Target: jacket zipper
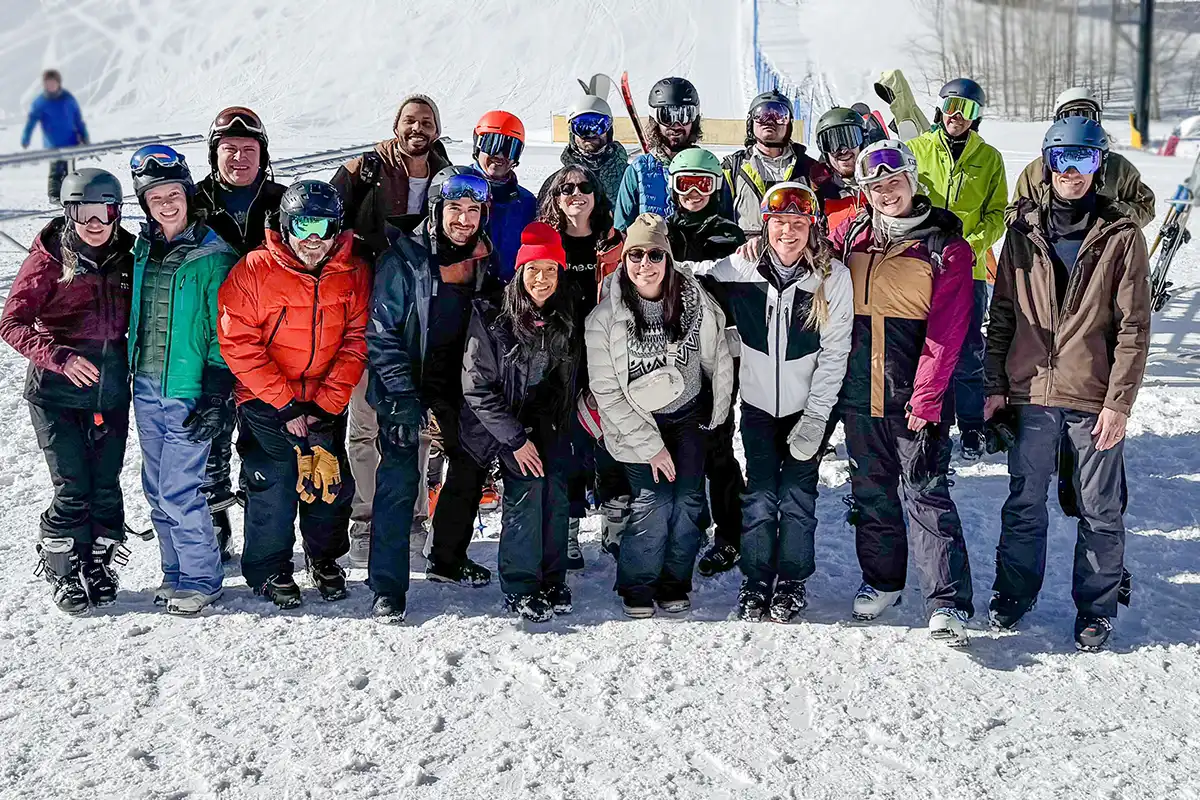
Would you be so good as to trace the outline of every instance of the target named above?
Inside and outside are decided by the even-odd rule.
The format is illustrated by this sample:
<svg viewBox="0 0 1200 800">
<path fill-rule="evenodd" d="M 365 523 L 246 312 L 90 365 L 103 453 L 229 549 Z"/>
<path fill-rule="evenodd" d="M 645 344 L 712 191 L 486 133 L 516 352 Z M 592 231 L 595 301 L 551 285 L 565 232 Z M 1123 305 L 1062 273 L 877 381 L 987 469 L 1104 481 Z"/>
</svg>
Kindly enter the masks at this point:
<svg viewBox="0 0 1200 800">
<path fill-rule="evenodd" d="M 301 387 L 301 397 L 303 398 L 306 393 L 306 379 L 307 373 L 315 359 L 315 354 L 317 343 L 317 326 L 319 306 L 319 285 L 320 277 L 318 274 L 314 281 L 314 296 L 311 333 L 310 358 L 300 377 Z"/>
<path fill-rule="evenodd" d="M 164 360 L 160 382 L 160 389 L 164 397 L 167 396 L 167 388 L 173 328 L 172 322 L 175 309 L 176 281 L 174 276 L 172 276 L 169 298 L 166 331 L 166 343 L 164 353 Z M 186 282 L 186 275 L 179 277 L 178 286 L 181 290 Z"/>
<path fill-rule="evenodd" d="M 281 311 L 280 316 L 275 325 L 266 343 L 266 347 L 270 347 L 274 340 L 280 328 L 286 317 L 287 306 L 285 306 Z"/>
</svg>

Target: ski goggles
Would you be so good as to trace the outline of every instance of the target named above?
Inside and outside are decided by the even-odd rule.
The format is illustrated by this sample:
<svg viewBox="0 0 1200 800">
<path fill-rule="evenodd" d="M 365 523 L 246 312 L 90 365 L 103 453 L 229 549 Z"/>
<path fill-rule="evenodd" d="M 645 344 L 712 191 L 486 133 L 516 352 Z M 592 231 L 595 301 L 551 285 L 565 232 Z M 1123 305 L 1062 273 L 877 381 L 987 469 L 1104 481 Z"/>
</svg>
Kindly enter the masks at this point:
<svg viewBox="0 0 1200 800">
<path fill-rule="evenodd" d="M 761 204 L 761 210 L 764 220 L 770 215 L 792 215 L 805 216 L 815 221 L 820 213 L 818 200 L 814 192 L 806 186 L 801 185 L 793 186 L 778 186 L 768 191 Z"/>
<path fill-rule="evenodd" d="M 982 107 L 975 101 L 963 97 L 951 96 L 943 99 L 941 106 L 942 113 L 946 116 L 958 115 L 968 121 L 976 121 L 981 115 Z"/>
<path fill-rule="evenodd" d="M 576 183 L 572 182 L 566 182 L 560 185 L 556 191 L 560 196 L 572 196 L 577 192 L 582 195 L 592 195 L 596 189 L 591 182 L 585 180 Z"/>
<path fill-rule="evenodd" d="M 1099 171 L 1103 158 L 1103 152 L 1096 147 L 1073 146 L 1053 146 L 1046 149 L 1043 154 L 1052 173 L 1065 174 L 1068 170 L 1074 168 L 1080 175 L 1091 175 Z"/>
<path fill-rule="evenodd" d="M 130 161 L 130 168 L 133 175 L 138 176 L 154 173 L 163 168 L 170 168 L 182 165 L 186 167 L 186 160 L 184 156 L 168 146 L 162 145 L 148 145 L 135 152 Z"/>
<path fill-rule="evenodd" d="M 858 184 L 863 185 L 881 180 L 893 174 L 909 171 L 911 167 L 906 161 L 904 153 L 897 149 L 883 148 L 860 157 L 856 165 L 855 179 Z"/>
<path fill-rule="evenodd" d="M 691 192 L 696 192 L 703 196 L 709 196 L 715 193 L 720 187 L 722 183 L 722 178 L 707 172 L 680 172 L 671 174 L 671 187 L 674 192 L 680 195 L 685 195 Z"/>
<path fill-rule="evenodd" d="M 323 240 L 327 240 L 336 236 L 340 230 L 339 221 L 328 217 L 304 216 L 294 216 L 289 218 L 289 231 L 297 240 L 305 240 L 314 235 Z"/>
<path fill-rule="evenodd" d="M 446 201 L 469 199 L 485 205 L 490 199 L 490 188 L 486 179 L 481 176 L 473 174 L 459 174 L 449 177 L 440 187 L 440 197 Z"/>
<path fill-rule="evenodd" d="M 570 122 L 570 127 L 573 134 L 582 138 L 600 138 L 608 134 L 612 127 L 613 121 L 611 117 L 600 113 L 588 112 L 575 116 Z"/>
<path fill-rule="evenodd" d="M 865 139 L 864 131 L 858 125 L 840 125 L 822 131 L 816 135 L 819 149 L 823 153 L 832 155 L 847 151 L 858 150 L 863 146 Z"/>
<path fill-rule="evenodd" d="M 700 117 L 700 108 L 695 105 L 681 105 L 677 106 L 662 106 L 654 109 L 654 118 L 657 123 L 663 126 L 685 125 L 695 122 Z"/>
<path fill-rule="evenodd" d="M 266 133 L 265 127 L 257 115 L 249 109 L 244 107 L 232 107 L 222 111 L 214 121 L 211 127 L 211 132 L 219 134 L 228 132 L 233 129 L 265 137 Z"/>
<path fill-rule="evenodd" d="M 791 121 L 791 109 L 787 104 L 777 101 L 769 101 L 756 107 L 752 114 L 752 118 L 755 122 L 766 125 L 784 125 Z"/>
<path fill-rule="evenodd" d="M 636 263 L 641 263 L 647 260 L 651 263 L 656 264 L 660 264 L 664 262 L 667 255 L 666 251 L 658 248 L 645 249 L 639 248 L 635 248 L 626 252 L 624 257 L 629 261 Z"/>
<path fill-rule="evenodd" d="M 80 203 L 75 202 L 64 204 L 64 215 L 72 222 L 85 225 L 95 220 L 104 225 L 110 225 L 119 220 L 121 213 L 120 205 L 105 203 Z"/>
<path fill-rule="evenodd" d="M 476 149 L 491 156 L 503 157 L 513 162 L 518 162 L 524 146 L 521 140 L 507 134 L 495 133 L 485 133 L 477 136 L 476 141 Z"/>
<path fill-rule="evenodd" d="M 1090 120 L 1099 123 L 1101 115 L 1098 109 L 1090 103 L 1083 102 L 1075 105 L 1070 105 L 1062 109 L 1056 116 L 1055 121 L 1070 117 L 1082 117 Z"/>
</svg>

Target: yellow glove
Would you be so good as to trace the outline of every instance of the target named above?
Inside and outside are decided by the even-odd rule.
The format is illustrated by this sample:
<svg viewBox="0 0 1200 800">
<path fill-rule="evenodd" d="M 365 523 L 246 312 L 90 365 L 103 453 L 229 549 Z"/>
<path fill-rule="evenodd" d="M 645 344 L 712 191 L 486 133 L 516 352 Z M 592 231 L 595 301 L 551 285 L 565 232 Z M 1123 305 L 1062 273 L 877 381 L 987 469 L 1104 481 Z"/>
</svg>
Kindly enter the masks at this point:
<svg viewBox="0 0 1200 800">
<path fill-rule="evenodd" d="M 322 492 L 321 498 L 325 503 L 330 504 L 335 503 L 342 485 L 338 457 L 321 446 L 315 446 L 313 450 L 312 478 L 315 489 Z"/>
<path fill-rule="evenodd" d="M 305 455 L 299 446 L 293 446 L 297 456 L 298 476 L 296 488 L 301 501 L 312 504 L 316 499 L 314 480 L 314 469 L 315 455 Z"/>
</svg>

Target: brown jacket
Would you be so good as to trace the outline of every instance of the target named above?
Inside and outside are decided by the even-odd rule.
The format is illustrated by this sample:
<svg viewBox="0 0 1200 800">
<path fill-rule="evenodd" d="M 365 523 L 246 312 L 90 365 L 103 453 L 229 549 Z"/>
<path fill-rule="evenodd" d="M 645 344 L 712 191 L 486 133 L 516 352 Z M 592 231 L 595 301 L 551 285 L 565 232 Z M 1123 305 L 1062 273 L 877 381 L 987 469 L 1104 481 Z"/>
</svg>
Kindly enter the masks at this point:
<svg viewBox="0 0 1200 800">
<path fill-rule="evenodd" d="M 1140 227 L 1144 227 L 1155 219 L 1155 194 L 1141 179 L 1140 173 L 1127 158 L 1115 152 L 1109 152 L 1105 158 L 1097 184 L 1097 193 L 1113 202 L 1117 210 L 1131 218 Z M 1049 185 L 1043 181 L 1043 164 L 1040 156 L 1024 168 L 1018 179 L 1010 205 L 1005 209 L 1005 223 L 1010 226 L 1016 217 L 1018 203 L 1024 197 L 1040 204 L 1048 199 Z"/>
<path fill-rule="evenodd" d="M 409 194 L 408 173 L 398 147 L 398 140 L 392 139 L 377 144 L 372 152 L 381 160 L 374 187 L 363 187 L 360 177 L 364 156 L 356 157 L 338 169 L 331 182 L 342 196 L 348 224 L 370 249 L 376 257 L 387 249 L 386 218 L 406 215 Z M 450 163 L 440 145 L 434 145 L 428 156 L 428 175 L 430 179 Z M 420 215 L 425 216 L 423 205 Z"/>
<path fill-rule="evenodd" d="M 1148 353 L 1150 326 L 1149 267 L 1146 243 L 1138 225 L 1104 197 L 1099 198 L 1095 219 L 1083 242 L 1066 290 L 1062 308 L 1058 307 L 1052 252 L 1045 232 L 1044 207 L 1024 200 L 1002 248 L 989 320 L 986 366 L 988 395 L 1006 395 L 1011 403 L 1040 405 L 1096 413 L 1106 407 L 1129 415 L 1141 384 Z"/>
</svg>

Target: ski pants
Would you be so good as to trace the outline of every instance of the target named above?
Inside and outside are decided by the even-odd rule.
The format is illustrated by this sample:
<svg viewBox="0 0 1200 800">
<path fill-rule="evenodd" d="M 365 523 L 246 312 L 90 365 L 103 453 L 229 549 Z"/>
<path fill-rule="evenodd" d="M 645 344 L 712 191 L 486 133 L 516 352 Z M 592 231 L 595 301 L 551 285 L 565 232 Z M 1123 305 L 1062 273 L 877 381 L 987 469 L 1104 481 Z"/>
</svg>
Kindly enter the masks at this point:
<svg viewBox="0 0 1200 800">
<path fill-rule="evenodd" d="M 355 485 L 351 518 L 356 522 L 371 523 L 377 472 L 380 461 L 380 453 L 377 441 L 379 434 L 379 424 L 375 410 L 371 407 L 366 397 L 368 375 L 365 371 L 363 377 L 353 391 L 348 409 L 348 458 Z M 423 485 L 429 462 L 431 437 L 423 431 L 420 436 L 419 466 Z M 427 491 L 418 491 L 415 503 L 414 516 L 420 519 L 428 519 L 429 496 Z"/>
<path fill-rule="evenodd" d="M 1072 477 L 1079 514 L 1074 560 L 1072 595 L 1080 615 L 1115 618 L 1123 572 L 1125 533 L 1122 506 L 1124 492 L 1123 441 L 1108 451 L 1098 451 L 1091 433 L 1099 415 L 1071 410 L 1032 405 L 1017 406 L 1017 443 L 1008 453 L 1010 481 L 1009 496 L 1001 511 L 1001 533 L 997 550 L 994 592 L 1018 600 L 1035 601 L 1043 582 L 1047 549 L 1048 517 L 1047 496 L 1051 478 L 1057 467 L 1060 437 L 1065 437 L 1074 449 L 1076 466 Z"/>
<path fill-rule="evenodd" d="M 184 422 L 196 405 L 195 399 L 168 398 L 163 395 L 159 379 L 138 373 L 134 379 L 134 410 L 143 459 L 142 481 L 159 543 L 164 582 L 178 590 L 194 590 L 213 595 L 222 587 L 224 575 L 210 512 L 202 490 L 211 443 L 190 441 Z"/>
<path fill-rule="evenodd" d="M 530 435 L 543 463 L 544 478 L 514 472 L 505 459 L 499 459 L 503 485 L 502 527 L 498 551 L 498 564 L 501 589 L 506 594 L 527 595 L 547 586 L 566 582 L 566 552 L 569 524 L 567 478 L 571 465 L 571 432 L 558 432 L 549 424 L 538 426 Z"/>
<path fill-rule="evenodd" d="M 125 539 L 123 499 L 120 478 L 126 447 L 129 419 L 129 407 L 111 409 L 102 412 L 102 425 L 97 425 L 94 411 L 30 404 L 30 415 L 37 440 L 46 460 L 55 493 L 49 507 L 41 516 L 40 535 L 46 538 L 71 538 L 79 545 L 90 545 L 96 538 Z"/>
<path fill-rule="evenodd" d="M 970 323 L 953 377 L 954 406 L 960 431 L 979 430 L 984 427 L 983 408 L 985 397 L 985 379 L 984 360 L 986 352 L 986 341 L 982 331 L 989 300 L 987 280 L 974 280 L 973 306 Z"/>
<path fill-rule="evenodd" d="M 235 502 L 231 477 L 231 464 L 233 449 L 233 434 L 236 424 L 232 413 L 227 424 L 212 440 L 206 470 L 205 482 L 202 488 L 210 506 L 214 511 L 227 508 Z M 227 401 L 232 407 L 233 399 L 231 395 Z"/>
<path fill-rule="evenodd" d="M 691 591 L 694 565 L 703 538 L 698 526 L 702 511 L 705 455 L 707 450 L 706 433 L 700 427 L 704 422 L 697 403 L 691 410 L 671 416 L 656 415 L 660 433 L 675 465 L 676 476 L 674 482 L 655 476 L 649 464 L 624 464 L 633 495 L 627 526 L 621 540 L 617 574 L 617 590 L 623 598 L 639 603 L 679 598 Z"/>
<path fill-rule="evenodd" d="M 716 527 L 714 538 L 715 543 L 728 545 L 740 550 L 743 531 L 743 494 L 746 488 L 741 466 L 737 460 L 734 449 L 735 414 L 731 408 L 726 420 L 709 433 L 705 467 L 709 503 L 712 519 Z M 734 369 L 735 379 L 733 397 L 737 398 L 737 365 Z"/>
<path fill-rule="evenodd" d="M 570 508 L 570 519 L 584 519 L 587 515 L 587 491 L 594 483 L 596 471 L 595 441 L 578 420 L 577 416 L 573 414 L 570 423 L 570 433 L 571 459 L 567 465 L 568 473 L 568 496 Z"/>
<path fill-rule="evenodd" d="M 399 446 L 383 435 L 377 438 L 380 456 L 375 484 L 372 514 L 371 544 L 368 566 L 368 585 L 375 594 L 397 598 L 404 597 L 408 591 L 410 579 L 410 538 L 415 504 L 420 482 L 419 467 L 419 444 Z"/>
<path fill-rule="evenodd" d="M 441 431 L 444 451 L 448 464 L 447 474 L 439 495 L 433 518 L 432 530 L 433 542 L 430 551 L 430 562 L 446 569 L 456 568 L 465 562 L 469 545 L 474 533 L 474 527 L 484 486 L 490 472 L 489 468 L 480 466 L 460 444 L 459 433 L 459 418 L 461 399 L 456 397 L 452 402 L 435 402 L 431 409 L 437 420 Z"/>
<path fill-rule="evenodd" d="M 47 186 L 47 191 L 48 199 L 54 204 L 60 204 L 61 187 L 64 180 L 70 171 L 70 162 L 67 160 L 55 160 L 50 162 Z"/>
<path fill-rule="evenodd" d="M 259 588 L 276 575 L 294 573 L 293 554 L 297 513 L 304 552 L 309 560 L 334 560 L 346 554 L 350 548 L 347 535 L 354 484 L 344 447 L 346 424 L 344 415 L 333 422 L 332 447 L 339 462 L 342 484 L 334 503 L 325 503 L 320 496 L 312 503 L 301 502 L 297 491 L 298 469 L 295 447 L 303 441 L 289 433 L 270 405 L 258 400 L 250 400 L 238 407 L 239 433 L 237 447 L 242 460 L 243 481 L 247 490 L 244 531 L 245 540 L 242 558 L 242 571 L 249 587 Z"/>
<path fill-rule="evenodd" d="M 936 479 L 922 487 L 910 480 L 914 466 L 922 457 L 918 434 L 908 430 L 905 417 L 879 418 L 851 410 L 843 416 L 851 473 L 852 494 L 860 512 L 856 532 L 856 548 L 864 582 L 881 591 L 901 591 L 906 583 L 909 544 L 911 538 L 927 614 L 944 607 L 958 608 L 970 615 L 974 613 L 970 567 L 958 512 L 949 490 L 948 472 L 951 444 L 948 421 L 940 423 Z"/>
<path fill-rule="evenodd" d="M 743 402 L 741 417 L 741 429 L 747 467 L 747 487 L 743 499 L 743 517 L 745 528 L 742 537 L 740 566 L 748 584 L 769 595 L 776 581 L 804 581 L 815 572 L 814 540 L 817 523 L 815 513 L 818 494 L 819 456 L 803 462 L 792 457 L 787 441 L 788 435 L 800 417 L 800 412 L 779 419 Z"/>
</svg>

